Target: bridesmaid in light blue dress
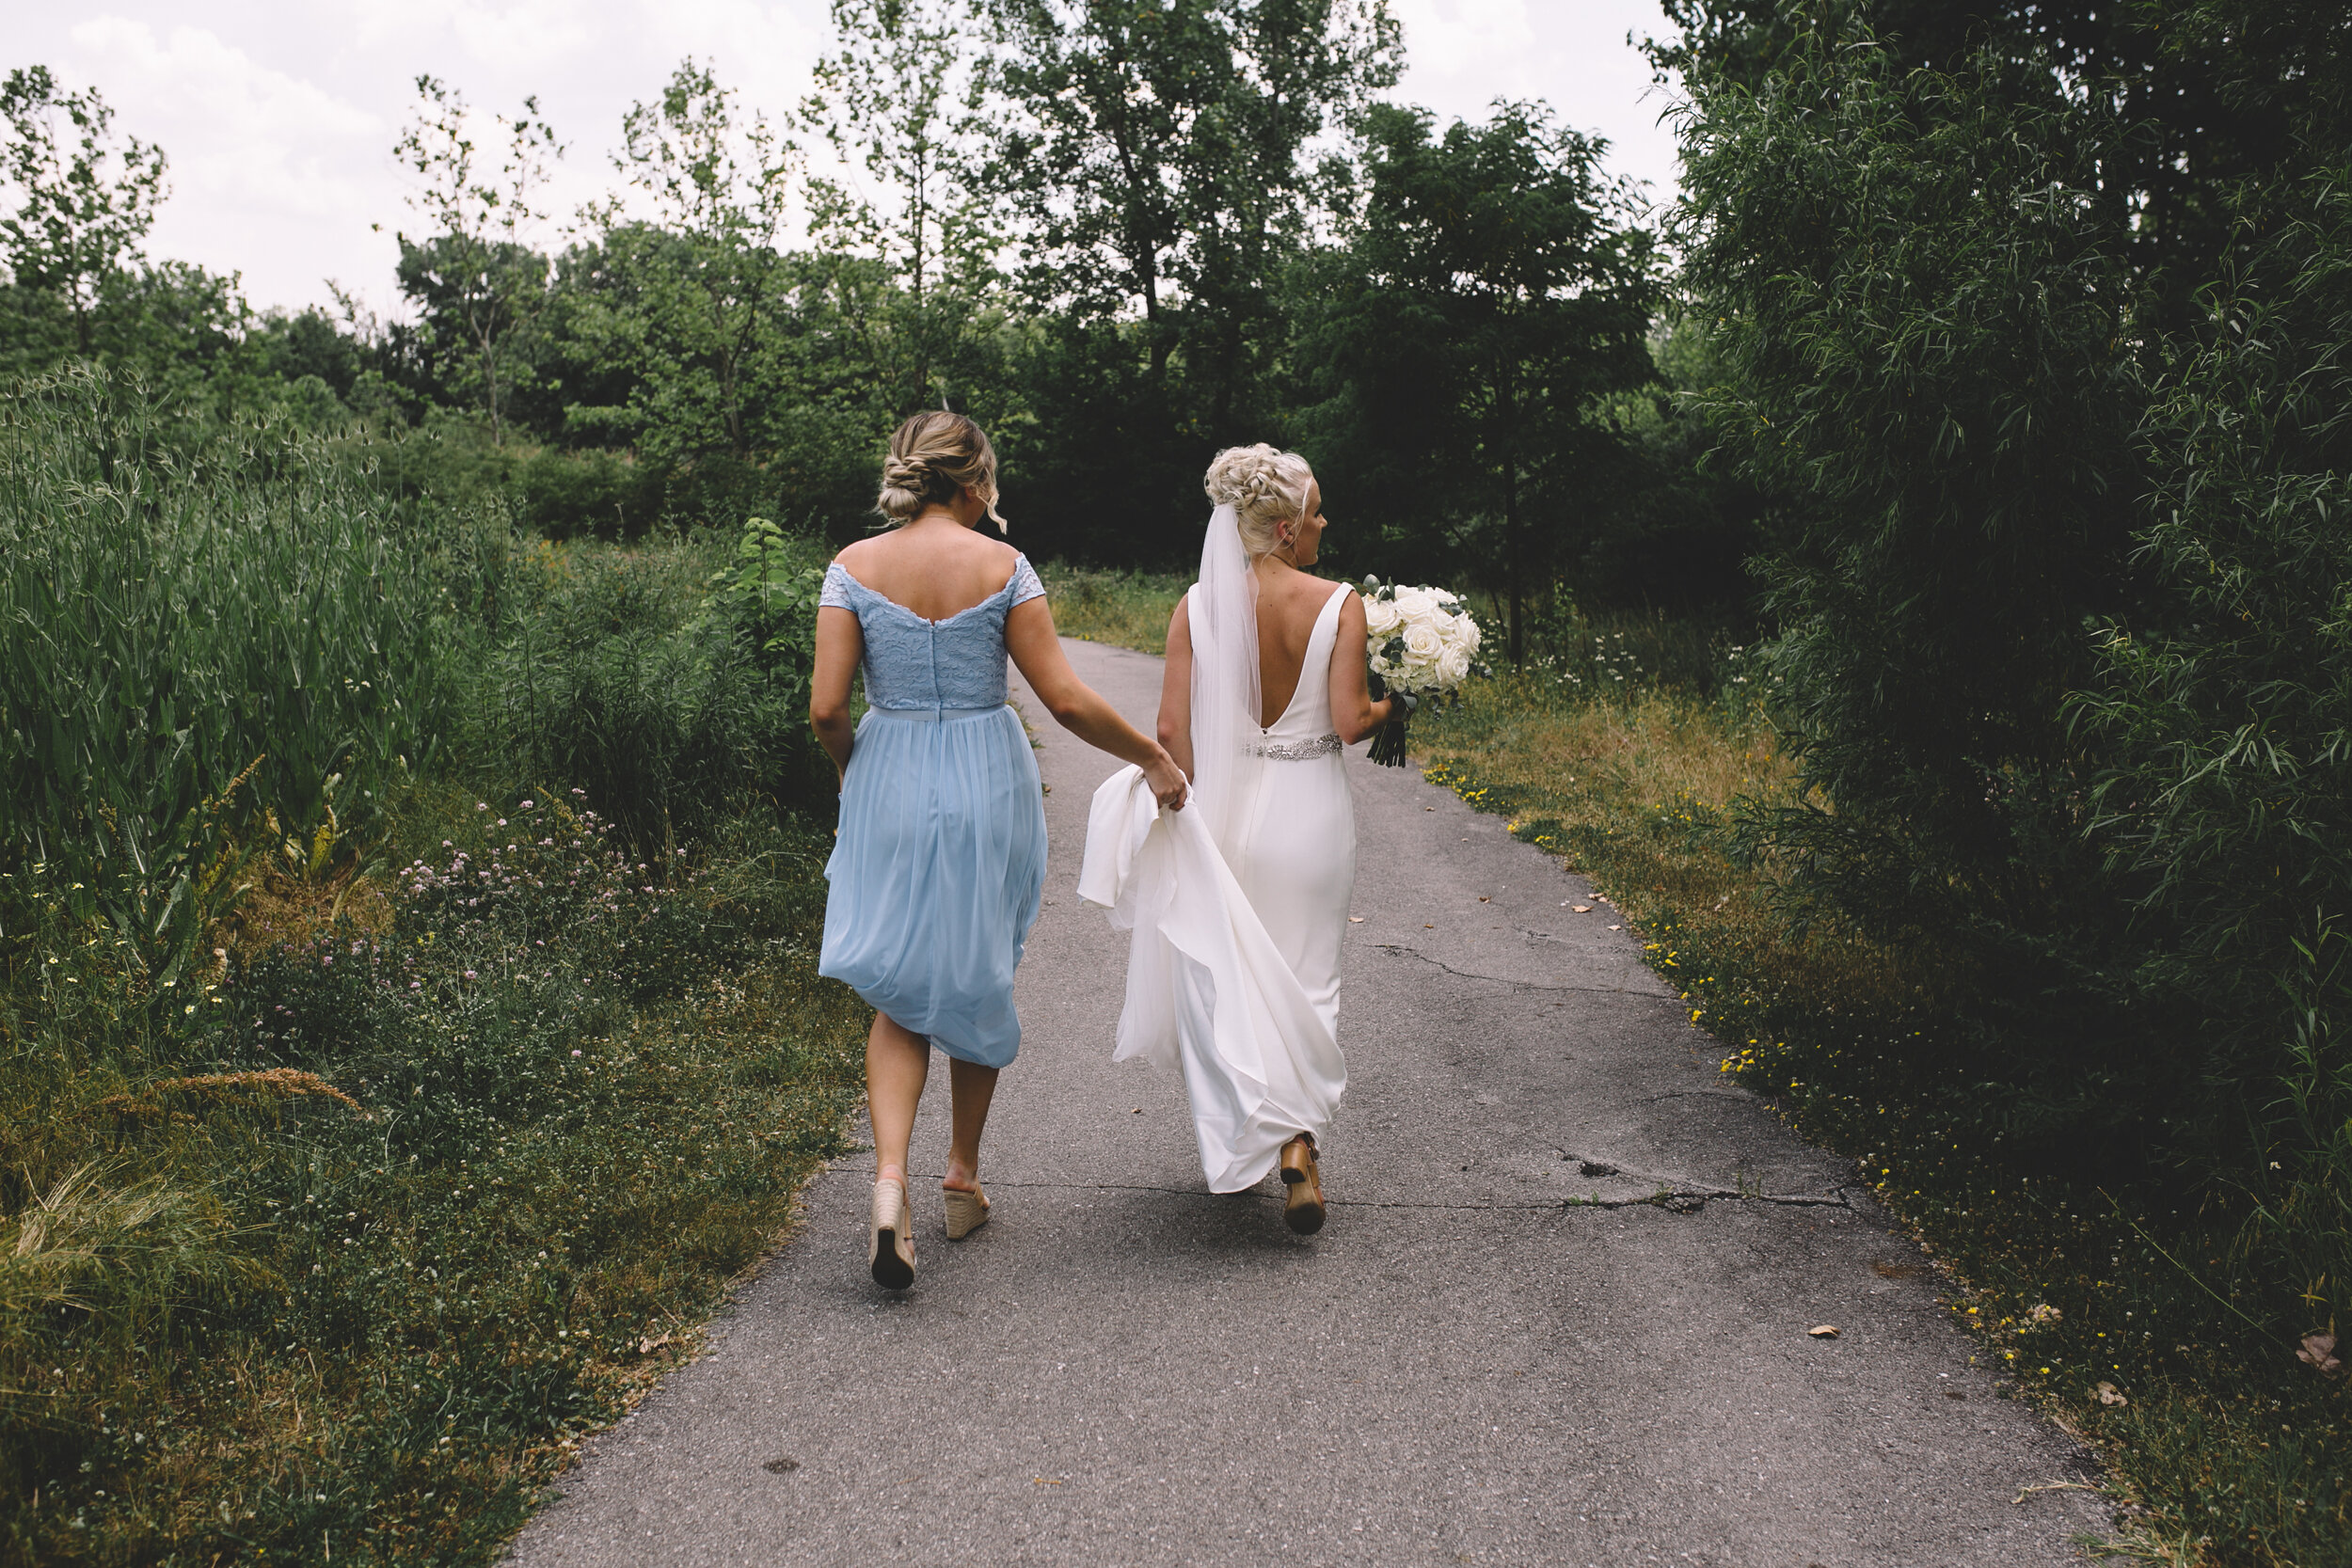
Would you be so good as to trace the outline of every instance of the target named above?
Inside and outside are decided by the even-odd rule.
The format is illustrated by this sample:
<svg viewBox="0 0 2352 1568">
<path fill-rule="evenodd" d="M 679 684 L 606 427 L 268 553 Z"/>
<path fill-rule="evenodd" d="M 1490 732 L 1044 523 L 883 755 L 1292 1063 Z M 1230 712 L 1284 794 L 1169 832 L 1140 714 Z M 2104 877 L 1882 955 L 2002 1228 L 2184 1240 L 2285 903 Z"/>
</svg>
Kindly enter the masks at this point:
<svg viewBox="0 0 2352 1568">
<path fill-rule="evenodd" d="M 986 1221 L 989 1204 L 977 1182 L 978 1147 L 998 1070 L 1012 1060 L 1021 1040 L 1012 979 L 1040 904 L 1047 851 L 1041 784 L 1022 720 L 1006 705 L 1009 654 L 1052 717 L 1082 739 L 1141 768 L 1163 806 L 1181 807 L 1185 781 L 1166 749 L 1127 722 L 1072 671 L 1057 639 L 1042 586 L 1024 556 L 973 531 L 983 515 L 997 522 L 994 454 L 984 434 L 967 418 L 942 410 L 914 416 L 892 436 L 878 509 L 899 526 L 845 548 L 827 572 L 818 621 L 810 719 L 843 777 L 837 842 L 831 860 L 820 974 L 844 981 L 877 1010 L 867 1044 L 867 1083 L 878 1169 L 869 1225 L 869 1269 L 879 1284 L 897 1290 L 913 1284 L 915 1260 L 906 1181 L 907 1149 L 933 1045 L 950 1058 L 953 1129 L 943 1194 L 947 1237 L 958 1241 Z M 852 731 L 849 718 L 852 675 L 863 668 L 868 711 Z"/>
</svg>

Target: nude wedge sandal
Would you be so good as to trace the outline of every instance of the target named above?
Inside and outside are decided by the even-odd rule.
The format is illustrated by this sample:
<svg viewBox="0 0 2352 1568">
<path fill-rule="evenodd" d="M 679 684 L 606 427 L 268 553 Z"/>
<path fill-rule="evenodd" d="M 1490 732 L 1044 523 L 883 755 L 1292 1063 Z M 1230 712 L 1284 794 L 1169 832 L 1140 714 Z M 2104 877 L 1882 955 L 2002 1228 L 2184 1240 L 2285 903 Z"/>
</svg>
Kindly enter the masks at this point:
<svg viewBox="0 0 2352 1568">
<path fill-rule="evenodd" d="M 1288 1192 L 1284 1215 L 1285 1225 L 1295 1233 L 1303 1235 L 1317 1233 L 1326 1221 L 1326 1204 L 1321 1187 L 1315 1146 L 1311 1135 L 1302 1133 L 1286 1142 L 1280 1152 L 1280 1175 Z"/>
<path fill-rule="evenodd" d="M 874 1184 L 869 1238 L 869 1268 L 875 1282 L 886 1289 L 902 1290 L 912 1287 L 915 1274 L 915 1253 L 912 1234 L 911 1210 L 904 1184 L 899 1180 L 881 1180 Z"/>
<path fill-rule="evenodd" d="M 943 1188 L 946 1238 L 951 1241 L 960 1241 L 987 1223 L 990 1216 L 990 1204 L 983 1191 L 976 1190 L 970 1192 Z"/>
</svg>

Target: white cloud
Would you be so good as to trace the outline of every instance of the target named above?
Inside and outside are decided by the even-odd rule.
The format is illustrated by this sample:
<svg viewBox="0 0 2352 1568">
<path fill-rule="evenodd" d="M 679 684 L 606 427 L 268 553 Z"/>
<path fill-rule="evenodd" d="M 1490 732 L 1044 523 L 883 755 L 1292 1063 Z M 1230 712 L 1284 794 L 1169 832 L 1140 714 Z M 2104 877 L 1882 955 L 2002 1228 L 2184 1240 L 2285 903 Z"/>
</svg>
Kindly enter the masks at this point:
<svg viewBox="0 0 2352 1568">
<path fill-rule="evenodd" d="M 1524 76 L 1536 38 L 1525 0 L 1398 0 L 1392 8 L 1401 24 L 1412 74 L 1445 81 L 1472 74 L 1494 86 L 1489 92 L 1513 92 L 1500 82 L 1515 82 Z"/>
<path fill-rule="evenodd" d="M 1653 199 L 1672 195 L 1676 175 L 1674 136 L 1657 121 L 1668 100 L 1654 86 L 1648 61 L 1627 39 L 1670 33 L 1657 0 L 1395 0 L 1394 8 L 1404 26 L 1408 67 L 1393 97 L 1433 109 L 1442 118 L 1484 119 L 1495 98 L 1544 99 L 1565 125 L 1604 136 L 1611 144 L 1608 163 L 1613 170 L 1649 182 Z"/>
<path fill-rule="evenodd" d="M 221 271 L 245 270 L 256 297 L 318 298 L 319 280 L 284 262 L 313 248 L 312 230 L 364 230 L 371 200 L 368 164 L 389 138 L 381 118 L 303 80 L 266 66 L 203 28 L 181 24 L 161 38 L 146 22 L 107 14 L 72 27 L 83 74 L 102 84 L 123 129 L 166 147 L 174 196 L 160 210 L 150 253 L 190 257 Z"/>
</svg>

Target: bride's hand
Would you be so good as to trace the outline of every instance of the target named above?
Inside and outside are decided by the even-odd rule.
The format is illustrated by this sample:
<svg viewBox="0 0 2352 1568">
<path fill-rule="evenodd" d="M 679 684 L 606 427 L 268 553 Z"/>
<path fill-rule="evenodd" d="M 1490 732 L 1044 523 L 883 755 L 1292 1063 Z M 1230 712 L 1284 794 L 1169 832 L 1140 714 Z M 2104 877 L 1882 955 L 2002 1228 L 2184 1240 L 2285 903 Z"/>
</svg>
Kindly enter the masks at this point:
<svg viewBox="0 0 2352 1568">
<path fill-rule="evenodd" d="M 1188 791 L 1187 781 L 1172 758 L 1163 750 L 1155 760 L 1143 765 L 1142 772 L 1162 809 L 1181 810 L 1186 801 Z"/>
</svg>

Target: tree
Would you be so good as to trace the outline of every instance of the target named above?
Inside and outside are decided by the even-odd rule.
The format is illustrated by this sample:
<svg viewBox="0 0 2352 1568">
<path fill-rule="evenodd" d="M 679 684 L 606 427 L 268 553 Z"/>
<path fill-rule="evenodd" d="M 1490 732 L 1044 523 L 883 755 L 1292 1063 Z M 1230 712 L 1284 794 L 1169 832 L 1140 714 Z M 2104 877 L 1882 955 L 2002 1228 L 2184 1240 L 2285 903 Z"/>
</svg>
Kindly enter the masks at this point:
<svg viewBox="0 0 2352 1568">
<path fill-rule="evenodd" d="M 62 92 L 45 66 L 13 69 L 0 85 L 0 115 L 8 122 L 8 143 L 0 154 L 0 175 L 17 201 L 16 211 L 0 218 L 8 265 L 17 285 L 54 292 L 66 305 L 80 354 L 95 353 L 94 313 L 108 282 L 143 261 L 142 243 L 167 191 L 166 155 L 160 148 L 130 136 L 117 149 L 112 129 L 114 111 L 95 89 Z M 59 134 L 70 127 L 70 144 Z"/>
<path fill-rule="evenodd" d="M 1331 197 L 1330 170 L 1307 157 L 1313 139 L 1397 79 L 1400 33 L 1382 0 L 980 0 L 1000 47 L 988 68 L 988 84 L 1007 108 L 990 164 L 989 189 L 1007 199 L 1020 223 L 1029 292 L 1040 304 L 1099 319 L 1139 313 L 1152 378 L 1160 381 L 1180 348 L 1202 386 L 1207 436 L 1220 442 L 1242 435 L 1253 374 L 1274 344 L 1273 289 L 1296 243 Z"/>
<path fill-rule="evenodd" d="M 524 232 L 547 217 L 533 203 L 564 149 L 540 114 L 535 97 L 525 98 L 521 116 L 495 118 L 506 142 L 497 169 L 477 171 L 478 151 L 469 133 L 469 111 L 462 95 L 429 74 L 418 76 L 419 117 L 404 132 L 393 151 L 424 182 L 406 198 L 411 206 L 427 216 L 434 232 L 419 243 L 400 234 L 402 292 L 462 333 L 470 349 L 494 436 L 502 440 L 507 372 L 501 353 L 514 335 L 530 324 L 547 301 L 548 262 L 523 241 Z"/>
<path fill-rule="evenodd" d="M 665 247 L 648 281 L 662 361 L 646 391 L 664 406 L 667 424 L 698 444 L 716 445 L 739 461 L 751 457 L 750 382 L 785 284 L 775 243 L 787 215 L 788 182 L 796 150 L 757 113 L 740 122 L 734 90 L 721 87 L 710 71 L 689 58 L 677 67 L 658 102 L 634 103 L 624 119 L 624 148 L 614 165 L 652 202 L 654 225 L 681 243 Z M 611 240 L 623 224 L 616 202 L 591 211 Z"/>
<path fill-rule="evenodd" d="M 995 279 L 993 258 L 1001 239 L 970 185 L 979 124 L 977 74 L 960 69 L 970 41 L 939 0 L 833 0 L 832 15 L 840 49 L 815 67 L 816 90 L 803 103 L 802 123 L 825 138 L 844 164 L 864 172 L 867 186 L 817 175 L 808 180 L 812 236 L 833 254 L 867 257 L 880 263 L 890 289 L 882 309 L 855 317 L 879 328 L 874 357 L 891 362 L 901 413 L 945 395 L 944 379 L 963 377 L 978 303 Z"/>
<path fill-rule="evenodd" d="M 1469 546 L 1506 605 L 1508 657 L 1522 657 L 1527 591 L 1548 581 L 1579 497 L 1623 459 L 1623 437 L 1596 415 L 1598 401 L 1655 378 L 1645 339 L 1661 293 L 1651 237 L 1631 222 L 1631 191 L 1601 173 L 1602 142 L 1553 125 L 1542 105 L 1502 103 L 1485 126 L 1455 122 L 1434 138 L 1428 111 L 1379 104 L 1363 119 L 1370 193 L 1353 240 L 1318 257 L 1306 273 L 1301 354 L 1324 400 L 1305 420 L 1306 433 L 1398 555 L 1423 570 Z"/>
<path fill-rule="evenodd" d="M 1987 91 L 2026 111 L 2060 95 L 2087 112 L 2076 131 L 2104 136 L 2090 154 L 2098 178 L 2079 193 L 2122 237 L 2122 255 L 2146 288 L 2148 325 L 2186 331 L 2201 314 L 2195 295 L 2214 280 L 2236 240 L 2246 195 L 2288 187 L 2308 166 L 2296 127 L 2318 111 L 2344 113 L 2347 40 L 2342 7 L 2325 0 L 1663 0 L 1664 13 L 1680 34 L 1646 46 L 1661 75 L 1705 76 L 1757 93 L 1826 40 L 1871 39 L 1894 70 L 1980 76 Z"/>
<path fill-rule="evenodd" d="M 1798 876 L 1846 913 L 1881 928 L 1915 922 L 2047 930 L 2054 914 L 2046 866 L 2021 847 L 2063 837 L 2076 754 L 2058 713 L 2060 694 L 2090 673 L 2085 618 L 2122 609 L 2132 499 L 2143 488 L 2129 434 L 2141 405 L 2130 356 L 2136 304 L 2122 233 L 2092 198 L 2106 128 L 2058 91 L 2022 104 L 1998 55 L 1957 75 L 1908 69 L 1866 40 L 1801 40 L 1766 93 L 1702 72 L 1682 124 L 1685 201 L 1677 222 L 1689 284 L 1728 371 L 1720 428 L 1762 483 L 1799 499 L 1767 544 L 1768 606 L 1783 628 L 1781 657 L 1807 778 L 1836 809 L 1787 814 L 1774 824 Z"/>
</svg>

